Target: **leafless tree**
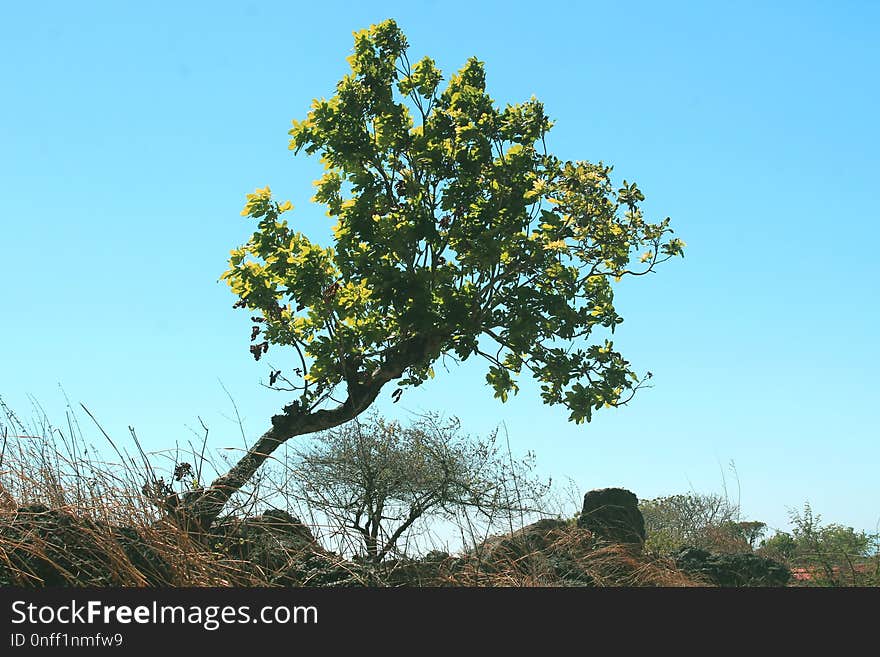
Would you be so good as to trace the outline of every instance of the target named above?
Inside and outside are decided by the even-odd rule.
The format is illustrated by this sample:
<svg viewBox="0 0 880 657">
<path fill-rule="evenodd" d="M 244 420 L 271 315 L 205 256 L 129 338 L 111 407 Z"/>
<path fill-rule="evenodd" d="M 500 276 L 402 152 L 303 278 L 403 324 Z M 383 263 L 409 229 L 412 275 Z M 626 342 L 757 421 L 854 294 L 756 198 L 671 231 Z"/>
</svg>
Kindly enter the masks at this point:
<svg viewBox="0 0 880 657">
<path fill-rule="evenodd" d="M 353 533 L 358 537 L 369 561 L 377 564 L 397 548 L 402 539 L 419 520 L 436 519 L 454 520 L 459 512 L 466 510 L 492 521 L 501 514 L 526 513 L 537 511 L 548 488 L 532 474 L 534 460 L 527 458 L 516 461 L 496 445 L 494 432 L 489 438 L 478 440 L 462 436 L 458 419 L 445 420 L 434 414 L 423 415 L 407 427 L 374 414 L 363 421 L 355 421 L 316 435 L 294 452 L 289 479 L 293 485 L 288 492 L 296 501 L 324 515 L 342 532 Z"/>
</svg>

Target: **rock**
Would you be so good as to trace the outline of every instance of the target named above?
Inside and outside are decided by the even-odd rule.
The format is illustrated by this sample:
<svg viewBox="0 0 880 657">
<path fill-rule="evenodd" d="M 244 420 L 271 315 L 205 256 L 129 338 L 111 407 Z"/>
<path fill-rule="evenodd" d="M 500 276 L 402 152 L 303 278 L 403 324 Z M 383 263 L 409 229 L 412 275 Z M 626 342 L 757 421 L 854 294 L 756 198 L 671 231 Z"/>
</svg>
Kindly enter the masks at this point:
<svg viewBox="0 0 880 657">
<path fill-rule="evenodd" d="M 6 554 L 0 566 L 0 586 L 121 586 L 156 585 L 169 581 L 171 570 L 169 565 L 134 529 L 116 527 L 84 517 L 76 516 L 64 510 L 34 504 L 22 507 L 6 515 L 0 523 L 0 550 Z"/>
<path fill-rule="evenodd" d="M 119 526 L 65 510 L 35 504 L 0 513 L 0 586 L 34 587 L 51 586 L 156 586 L 179 585 L 183 582 L 197 582 L 201 585 L 253 585 L 356 586 L 369 582 L 369 574 L 321 547 L 308 527 L 284 511 L 270 510 L 255 518 L 224 518 L 207 532 L 185 535 L 178 526 L 161 521 L 146 527 Z"/>
<path fill-rule="evenodd" d="M 791 571 L 784 565 L 773 560 L 750 553 L 732 554 L 714 554 L 696 547 L 684 547 L 674 555 L 675 564 L 685 572 L 705 579 L 720 587 L 781 587 L 786 586 L 791 577 Z"/>
<path fill-rule="evenodd" d="M 320 550 L 311 530 L 300 521 L 283 510 L 269 510 L 258 516 L 246 518 L 229 517 L 218 520 L 210 530 L 211 549 L 222 551 L 232 557 L 258 565 L 268 572 L 281 572 L 289 568 L 301 552 Z"/>
<path fill-rule="evenodd" d="M 645 530 L 644 519 L 638 507 L 638 499 L 634 493 L 622 488 L 608 488 L 589 491 L 584 497 L 583 509 L 578 520 L 578 526 L 591 531 L 596 538 L 605 542 L 641 546 L 645 540 Z"/>
<path fill-rule="evenodd" d="M 324 549 L 318 542 L 309 528 L 298 519 L 283 510 L 273 509 L 254 517 L 246 518 L 227 517 L 219 520 L 210 530 L 210 541 L 213 549 L 259 570 L 262 578 L 275 585 L 292 586 L 360 586 L 370 579 L 368 572 Z"/>
<path fill-rule="evenodd" d="M 171 526 L 164 527 L 160 524 L 147 528 L 113 525 L 64 510 L 33 504 L 4 515 L 0 524 L 0 552 L 6 556 L 0 564 L 0 585 L 27 586 L 119 586 L 165 585 L 178 580 L 180 575 L 166 558 L 175 554 L 179 530 Z M 283 512 L 267 512 L 261 516 L 223 527 L 209 537 L 213 545 L 199 545 L 201 537 L 194 535 L 187 558 L 226 559 L 228 568 L 236 569 L 235 557 L 240 560 L 239 571 L 256 566 L 265 571 L 290 566 L 291 555 L 303 553 L 303 547 L 316 545 L 309 528 Z M 199 557 L 197 551 L 207 548 Z M 222 564 L 217 562 L 218 573 Z"/>
<path fill-rule="evenodd" d="M 509 534 L 498 537 L 489 538 L 477 547 L 475 554 L 485 561 L 514 560 L 526 555 L 544 550 L 549 546 L 557 532 L 566 526 L 566 522 L 562 520 L 550 519 L 543 519 L 521 528 Z"/>
<path fill-rule="evenodd" d="M 478 583 L 482 574 L 503 573 L 507 576 L 520 576 L 527 580 L 553 582 L 557 585 L 574 586 L 591 585 L 594 580 L 579 567 L 574 552 L 592 550 L 592 534 L 571 527 L 568 521 L 546 518 L 504 535 L 491 537 L 482 543 L 466 556 L 471 576 L 475 576 Z M 576 538 L 577 546 L 572 543 L 571 538 Z"/>
</svg>

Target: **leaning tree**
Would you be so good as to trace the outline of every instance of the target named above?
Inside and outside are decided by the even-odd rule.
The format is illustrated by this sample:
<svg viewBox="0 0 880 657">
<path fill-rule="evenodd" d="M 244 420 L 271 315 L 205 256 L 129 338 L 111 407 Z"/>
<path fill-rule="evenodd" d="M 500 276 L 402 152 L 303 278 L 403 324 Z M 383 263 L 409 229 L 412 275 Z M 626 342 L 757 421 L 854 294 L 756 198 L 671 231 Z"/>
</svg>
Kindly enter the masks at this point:
<svg viewBox="0 0 880 657">
<path fill-rule="evenodd" d="M 670 236 L 669 219 L 648 223 L 639 205 L 645 198 L 634 182 L 614 189 L 608 165 L 562 160 L 547 151 L 545 138 L 553 125 L 536 99 L 500 108 L 486 92 L 484 63 L 473 57 L 446 82 L 430 56 L 411 64 L 406 38 L 392 19 L 356 33 L 350 73 L 337 83 L 333 97 L 315 101 L 305 120 L 292 122 L 290 150 L 319 155 L 325 169 L 313 195 L 335 222 L 333 246 L 318 245 L 282 218 L 293 206 L 272 199 L 269 186 L 249 194 L 242 214 L 257 223 L 248 243 L 232 251 L 224 279 L 253 318 L 251 351 L 257 359 L 272 345 L 288 346 L 295 361 L 287 372 L 272 371 L 269 382 L 295 392 L 293 400 L 271 419 L 271 426 L 227 473 L 181 500 L 188 517 L 210 525 L 229 499 L 282 443 L 296 436 L 331 428 L 355 418 L 372 404 L 386 385 L 396 381 L 394 396 L 433 377 L 432 364 L 443 354 L 462 360 L 478 356 L 488 361 L 487 382 L 502 401 L 518 390 L 517 379 L 525 371 L 539 382 L 542 401 L 567 407 L 573 422 L 589 421 L 593 410 L 624 405 L 644 382 L 606 337 L 623 320 L 615 310 L 612 283 L 624 277 L 648 274 L 659 263 L 683 253 L 684 242 Z"/>
</svg>

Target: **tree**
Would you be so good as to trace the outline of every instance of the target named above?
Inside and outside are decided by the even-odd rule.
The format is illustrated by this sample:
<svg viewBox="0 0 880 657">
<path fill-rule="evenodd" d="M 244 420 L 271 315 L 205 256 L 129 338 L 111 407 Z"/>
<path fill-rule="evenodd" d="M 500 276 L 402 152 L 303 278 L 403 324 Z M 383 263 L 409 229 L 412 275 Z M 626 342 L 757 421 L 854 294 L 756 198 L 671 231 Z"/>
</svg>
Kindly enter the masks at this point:
<svg viewBox="0 0 880 657">
<path fill-rule="evenodd" d="M 805 503 L 803 511 L 791 510 L 790 516 L 793 527 L 792 533 L 778 532 L 761 543 L 760 553 L 808 570 L 811 579 L 823 584 L 842 585 L 848 582 L 875 585 L 880 579 L 880 534 L 871 534 L 834 523 L 822 525 L 820 514 L 814 514 L 809 503 Z"/>
<path fill-rule="evenodd" d="M 386 384 L 397 380 L 396 396 L 434 376 L 432 364 L 442 355 L 464 360 L 478 355 L 488 361 L 487 381 L 502 402 L 518 390 L 517 378 L 525 370 L 539 382 L 544 403 L 565 405 L 574 422 L 589 421 L 594 410 L 624 405 L 651 375 L 638 376 L 608 338 L 593 339 L 602 328 L 612 332 L 623 320 L 615 310 L 612 282 L 653 272 L 656 265 L 683 253 L 684 242 L 670 235 L 669 219 L 648 223 L 639 206 L 645 197 L 634 182 L 614 190 L 608 165 L 561 160 L 547 151 L 546 138 L 553 124 L 536 98 L 499 109 L 486 91 L 484 63 L 472 57 L 443 87 L 443 75 L 429 56 L 411 65 L 405 37 L 394 21 L 388 20 L 355 34 L 351 71 L 337 85 L 333 97 L 314 101 L 306 119 L 292 122 L 290 150 L 320 155 L 326 173 L 316 182 L 315 199 L 335 222 L 333 247 L 322 247 L 291 227 L 283 216 L 293 206 L 273 199 L 268 186 L 249 194 L 242 214 L 257 222 L 252 238 L 231 253 L 228 270 L 222 276 L 239 299 L 236 305 L 254 312 L 251 351 L 257 360 L 273 345 L 290 347 L 295 363 L 290 372 L 273 371 L 269 382 L 297 394 L 239 462 L 205 490 L 184 500 L 189 514 L 207 524 L 278 446 L 293 437 L 338 426 L 358 416 L 372 404 Z"/>
<path fill-rule="evenodd" d="M 798 544 L 792 535 L 786 532 L 776 532 L 775 534 L 761 541 L 758 551 L 760 555 L 788 563 L 792 562 L 796 555 L 798 550 Z"/>
<path fill-rule="evenodd" d="M 672 552 L 684 546 L 693 546 L 706 549 L 719 547 L 723 544 L 729 544 L 732 537 L 730 530 L 739 523 L 740 511 L 739 506 L 724 496 L 717 494 L 705 494 L 689 493 L 668 496 L 642 501 L 639 506 L 644 518 L 647 538 L 647 546 L 661 552 Z"/>
<path fill-rule="evenodd" d="M 378 563 L 397 548 L 400 541 L 419 520 L 440 517 L 454 520 L 460 511 L 473 511 L 492 522 L 499 514 L 534 511 L 547 489 L 530 475 L 530 461 L 513 461 L 499 455 L 494 434 L 487 440 L 471 440 L 459 434 L 460 423 L 455 419 L 444 421 L 434 415 L 426 415 L 408 427 L 388 421 L 374 414 L 363 422 L 357 420 L 319 434 L 298 449 L 290 472 L 294 485 L 290 495 L 326 517 L 344 533 L 354 531 L 359 537 L 370 562 Z"/>
<path fill-rule="evenodd" d="M 759 521 L 741 521 L 727 523 L 721 527 L 734 539 L 738 539 L 744 542 L 747 546 L 749 551 L 753 551 L 756 546 L 757 541 L 764 535 L 767 529 L 766 523 Z"/>
</svg>

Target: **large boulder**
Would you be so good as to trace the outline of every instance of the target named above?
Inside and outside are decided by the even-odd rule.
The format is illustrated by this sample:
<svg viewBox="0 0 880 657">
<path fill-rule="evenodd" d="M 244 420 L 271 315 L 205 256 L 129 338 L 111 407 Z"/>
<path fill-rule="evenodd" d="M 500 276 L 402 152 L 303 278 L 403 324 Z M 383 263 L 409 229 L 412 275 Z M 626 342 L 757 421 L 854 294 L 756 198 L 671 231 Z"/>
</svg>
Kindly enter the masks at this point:
<svg viewBox="0 0 880 657">
<path fill-rule="evenodd" d="M 272 509 L 253 517 L 227 517 L 219 519 L 210 530 L 210 548 L 259 567 L 269 575 L 282 574 L 294 565 L 305 553 L 322 551 L 309 528 L 298 519 L 284 511 Z"/>
<path fill-rule="evenodd" d="M 464 579 L 475 576 L 475 582 L 479 582 L 481 574 L 500 574 L 499 579 L 489 581 L 520 581 L 539 582 L 543 585 L 568 586 L 590 586 L 595 584 L 593 577 L 585 571 L 582 557 L 594 548 L 591 533 L 571 527 L 565 520 L 546 518 L 502 536 L 491 537 L 478 546 L 469 556 L 473 559 L 469 564 L 462 564 L 465 572 Z"/>
<path fill-rule="evenodd" d="M 274 585 L 293 586 L 358 586 L 369 580 L 370 574 L 323 548 L 318 542 L 309 528 L 298 519 L 283 510 L 272 509 L 254 517 L 227 517 L 221 519 L 211 528 L 209 538 L 213 549 L 257 569 L 261 578 Z"/>
<path fill-rule="evenodd" d="M 684 547 L 674 555 L 676 565 L 682 570 L 722 587 L 785 587 L 791 577 L 791 571 L 783 564 L 751 553 L 731 554 L 716 554 L 694 547 Z"/>
<path fill-rule="evenodd" d="M 562 520 L 546 518 L 514 531 L 509 534 L 489 538 L 477 547 L 474 554 L 487 562 L 516 560 L 530 554 L 546 550 L 558 536 L 558 533 L 566 527 L 566 522 Z"/>
<path fill-rule="evenodd" d="M 641 547 L 645 540 L 645 528 L 644 519 L 638 507 L 638 499 L 635 494 L 628 490 L 620 488 L 607 488 L 589 491 L 584 497 L 583 507 L 577 523 L 579 527 L 587 529 L 599 540 L 609 543 L 614 543 Z"/>
</svg>

